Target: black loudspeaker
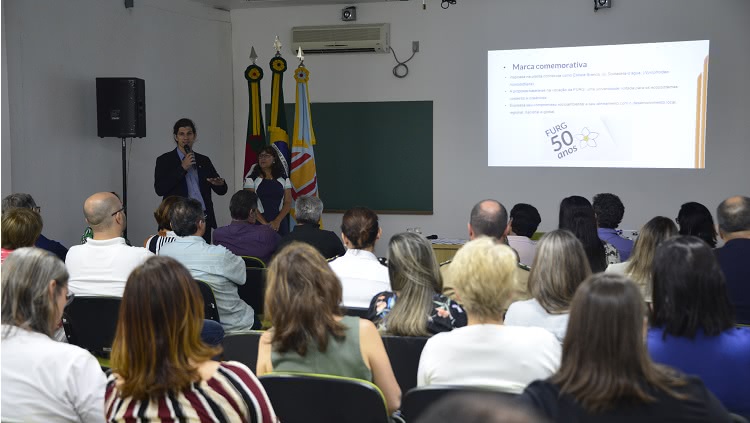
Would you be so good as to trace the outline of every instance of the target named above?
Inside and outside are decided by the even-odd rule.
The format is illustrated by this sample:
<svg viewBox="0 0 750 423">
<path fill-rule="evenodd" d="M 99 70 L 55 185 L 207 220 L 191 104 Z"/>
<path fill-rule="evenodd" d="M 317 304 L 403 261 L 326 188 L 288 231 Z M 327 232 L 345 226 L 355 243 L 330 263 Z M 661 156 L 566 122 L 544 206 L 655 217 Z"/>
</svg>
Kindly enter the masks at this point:
<svg viewBox="0 0 750 423">
<path fill-rule="evenodd" d="M 99 137 L 114 137 L 121 138 L 146 136 L 145 82 L 142 78 L 96 78 L 97 114 L 97 133 Z"/>
</svg>

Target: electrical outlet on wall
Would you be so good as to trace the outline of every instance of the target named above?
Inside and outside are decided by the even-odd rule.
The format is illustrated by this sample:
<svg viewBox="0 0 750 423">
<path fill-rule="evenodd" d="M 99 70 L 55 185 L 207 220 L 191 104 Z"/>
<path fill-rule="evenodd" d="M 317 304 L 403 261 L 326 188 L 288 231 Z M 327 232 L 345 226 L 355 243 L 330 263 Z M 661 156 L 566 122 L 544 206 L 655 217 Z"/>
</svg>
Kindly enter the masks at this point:
<svg viewBox="0 0 750 423">
<path fill-rule="evenodd" d="M 412 41 L 412 50 L 414 53 L 419 52 L 419 41 Z"/>
</svg>

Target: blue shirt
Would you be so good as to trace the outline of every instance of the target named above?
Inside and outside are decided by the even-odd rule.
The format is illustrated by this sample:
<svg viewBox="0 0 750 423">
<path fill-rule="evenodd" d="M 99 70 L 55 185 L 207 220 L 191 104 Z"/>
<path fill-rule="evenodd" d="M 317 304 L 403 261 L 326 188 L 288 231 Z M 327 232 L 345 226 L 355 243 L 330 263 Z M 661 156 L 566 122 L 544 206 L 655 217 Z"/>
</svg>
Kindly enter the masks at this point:
<svg viewBox="0 0 750 423">
<path fill-rule="evenodd" d="M 647 337 L 648 350 L 654 361 L 676 368 L 685 373 L 699 376 L 712 393 L 718 398 L 729 411 L 743 415 L 750 415 L 750 328 L 730 328 L 717 336 L 706 336 L 700 329 L 694 338 L 668 336 L 663 340 L 663 330 L 659 328 L 650 328 Z"/>
<path fill-rule="evenodd" d="M 202 196 L 200 192 L 199 183 L 199 179 L 197 170 L 194 165 L 189 168 L 186 175 L 186 179 L 188 191 L 188 196 L 197 200 L 201 203 L 203 210 L 207 210 Z M 177 153 L 181 161 L 185 159 L 185 155 L 179 148 L 176 148 Z"/>
<path fill-rule="evenodd" d="M 633 241 L 619 236 L 622 232 L 615 229 L 605 228 L 598 228 L 597 230 L 599 239 L 614 246 L 617 250 L 620 256 L 620 261 L 623 262 L 627 261 L 632 251 L 634 243 Z"/>
</svg>

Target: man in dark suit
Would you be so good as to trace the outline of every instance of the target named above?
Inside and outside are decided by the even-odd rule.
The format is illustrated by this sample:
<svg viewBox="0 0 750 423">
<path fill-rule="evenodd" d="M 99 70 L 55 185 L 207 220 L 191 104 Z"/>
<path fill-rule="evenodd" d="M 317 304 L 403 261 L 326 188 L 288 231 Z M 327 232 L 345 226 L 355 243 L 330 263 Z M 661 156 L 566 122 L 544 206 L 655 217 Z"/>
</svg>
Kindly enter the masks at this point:
<svg viewBox="0 0 750 423">
<path fill-rule="evenodd" d="M 725 242 L 724 247 L 714 250 L 726 279 L 726 285 L 730 300 L 735 308 L 735 315 L 737 323 L 750 324 L 750 265 L 747 260 L 750 256 L 750 197 L 736 196 L 724 200 L 717 209 L 717 215 L 720 236 Z"/>
<path fill-rule="evenodd" d="M 202 204 L 206 217 L 206 231 L 203 237 L 207 242 L 211 243 L 211 229 L 217 227 L 211 196 L 211 189 L 219 195 L 224 195 L 228 189 L 225 180 L 219 176 L 210 159 L 206 156 L 193 152 L 192 148 L 196 138 L 195 126 L 192 120 L 183 117 L 175 123 L 173 129 L 174 138 L 177 148 L 158 157 L 156 162 L 154 187 L 156 194 L 165 198 L 172 195 L 197 199 Z"/>
<path fill-rule="evenodd" d="M 319 222 L 323 208 L 323 204 L 318 197 L 308 196 L 302 196 L 297 199 L 295 207 L 296 213 L 296 224 L 292 232 L 284 236 L 278 244 L 277 251 L 279 251 L 287 244 L 293 241 L 299 241 L 307 243 L 316 248 L 325 258 L 329 259 L 338 256 L 343 256 L 346 251 L 340 239 L 334 232 L 320 229 Z"/>
</svg>

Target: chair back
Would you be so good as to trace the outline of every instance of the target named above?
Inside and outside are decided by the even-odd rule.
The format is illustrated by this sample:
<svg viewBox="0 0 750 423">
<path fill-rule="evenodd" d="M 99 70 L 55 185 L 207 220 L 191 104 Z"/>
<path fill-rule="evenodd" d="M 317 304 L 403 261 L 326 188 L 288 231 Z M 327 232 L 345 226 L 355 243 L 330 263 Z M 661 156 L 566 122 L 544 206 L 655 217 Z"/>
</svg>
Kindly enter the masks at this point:
<svg viewBox="0 0 750 423">
<path fill-rule="evenodd" d="M 244 364 L 254 372 L 256 371 L 258 352 L 258 347 L 263 331 L 252 331 L 247 333 L 233 334 L 225 336 L 221 343 L 223 348 L 222 360 L 231 360 L 240 362 Z"/>
<path fill-rule="evenodd" d="M 499 398 L 512 399 L 517 398 L 517 395 L 487 388 L 464 386 L 452 386 L 431 385 L 411 389 L 404 395 L 401 406 L 401 411 L 406 421 L 411 422 L 415 421 L 432 405 L 437 403 L 442 400 L 445 396 L 453 394 L 476 394 L 491 397 L 497 396 Z"/>
<path fill-rule="evenodd" d="M 266 277 L 267 271 L 265 263 L 256 257 L 242 256 L 246 266 L 246 283 L 238 286 L 238 295 L 243 301 L 252 307 L 257 317 L 264 314 L 264 304 L 266 285 Z"/>
<path fill-rule="evenodd" d="M 346 316 L 352 316 L 367 319 L 368 309 L 368 308 L 346 307 L 344 307 L 344 311 Z"/>
<path fill-rule="evenodd" d="M 399 336 L 383 335 L 382 339 L 397 381 L 403 393 L 417 386 L 417 370 L 422 351 L 426 342 L 430 338 L 424 337 L 417 337 Z"/>
<path fill-rule="evenodd" d="M 195 281 L 199 287 L 204 303 L 204 318 L 209 320 L 213 320 L 220 323 L 218 308 L 212 288 L 206 282 L 196 279 Z"/>
<path fill-rule="evenodd" d="M 266 268 L 267 267 L 265 262 L 259 258 L 251 256 L 241 256 L 241 257 L 245 263 L 246 267 L 262 268 Z"/>
<path fill-rule="evenodd" d="M 265 389 L 279 420 L 285 423 L 306 423 L 312 421 L 338 422 L 345 423 L 351 422 L 364 423 L 389 423 L 389 417 L 384 397 L 379 388 L 369 381 L 329 375 L 294 373 L 273 373 L 259 378 Z"/>
<path fill-rule="evenodd" d="M 97 357 L 108 359 L 111 352 L 111 348 L 116 329 L 121 301 L 121 297 L 76 297 L 74 301 L 66 307 L 63 316 L 63 326 L 69 343 L 78 346 L 87 350 Z"/>
</svg>

